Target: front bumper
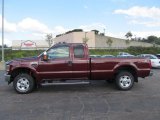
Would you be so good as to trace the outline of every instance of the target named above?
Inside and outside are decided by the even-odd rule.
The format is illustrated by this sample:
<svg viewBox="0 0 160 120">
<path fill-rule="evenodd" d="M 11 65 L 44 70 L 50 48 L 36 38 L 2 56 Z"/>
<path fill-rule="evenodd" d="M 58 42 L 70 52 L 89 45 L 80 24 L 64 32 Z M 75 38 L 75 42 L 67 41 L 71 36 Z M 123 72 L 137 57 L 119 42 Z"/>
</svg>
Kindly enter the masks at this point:
<svg viewBox="0 0 160 120">
<path fill-rule="evenodd" d="M 5 81 L 9 83 L 7 84 L 11 83 L 11 75 L 6 74 L 4 75 L 5 77 Z"/>
</svg>

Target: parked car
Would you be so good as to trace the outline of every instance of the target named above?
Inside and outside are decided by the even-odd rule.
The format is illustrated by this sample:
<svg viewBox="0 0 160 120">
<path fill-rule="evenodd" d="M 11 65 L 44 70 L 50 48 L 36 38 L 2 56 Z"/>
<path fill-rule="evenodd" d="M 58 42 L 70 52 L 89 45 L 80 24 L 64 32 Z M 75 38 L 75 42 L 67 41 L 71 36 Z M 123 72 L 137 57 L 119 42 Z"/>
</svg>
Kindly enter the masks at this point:
<svg viewBox="0 0 160 120">
<path fill-rule="evenodd" d="M 146 59 L 138 58 L 131 59 L 133 58 L 123 59 L 125 58 L 114 58 L 110 59 L 102 58 L 90 58 L 88 53 L 90 53 L 86 44 L 78 43 L 58 43 L 53 46 L 47 50 L 43 53 L 36 57 L 29 58 L 25 58 L 17 59 L 13 60 L 6 65 L 6 70 L 5 79 L 9 84 L 13 81 L 13 86 L 16 92 L 23 94 L 29 93 L 33 91 L 36 86 L 49 84 L 54 85 L 54 84 L 58 85 L 58 84 L 62 85 L 67 84 L 86 84 L 90 83 L 90 80 L 114 80 L 116 85 L 118 89 L 123 90 L 128 90 L 132 88 L 134 84 L 134 82 L 138 82 L 139 77 L 143 78 L 147 77 L 152 74 L 151 69 L 151 65 L 150 60 Z"/>
<path fill-rule="evenodd" d="M 89 55 L 91 59 L 92 58 L 101 58 L 101 55 Z"/>
<path fill-rule="evenodd" d="M 160 59 L 156 56 L 152 54 L 140 54 L 142 55 L 138 55 L 138 57 L 143 57 L 147 58 L 151 60 L 151 64 L 153 68 L 160 68 Z"/>
<path fill-rule="evenodd" d="M 160 60 L 160 54 L 156 54 L 156 55 Z"/>
<path fill-rule="evenodd" d="M 130 57 L 134 57 L 135 56 L 126 52 L 118 52 L 120 53 L 116 56 L 118 57 L 122 57 L 126 58 Z"/>
<path fill-rule="evenodd" d="M 112 55 L 105 55 L 101 56 L 101 58 L 114 58 L 116 56 Z"/>
</svg>

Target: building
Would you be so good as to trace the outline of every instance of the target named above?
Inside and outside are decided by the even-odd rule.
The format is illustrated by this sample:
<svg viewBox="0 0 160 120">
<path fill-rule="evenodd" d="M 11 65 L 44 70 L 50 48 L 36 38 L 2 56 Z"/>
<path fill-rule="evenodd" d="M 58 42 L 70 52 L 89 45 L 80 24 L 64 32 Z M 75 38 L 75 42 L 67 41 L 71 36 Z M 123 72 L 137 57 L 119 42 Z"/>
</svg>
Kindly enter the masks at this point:
<svg viewBox="0 0 160 120">
<path fill-rule="evenodd" d="M 55 39 L 54 40 L 55 43 L 61 42 L 74 43 L 83 43 L 85 39 L 86 41 L 86 42 L 90 48 L 115 48 L 113 49 L 126 48 L 131 46 L 135 46 L 150 47 L 154 45 L 152 44 L 143 42 L 133 41 L 129 41 L 124 39 L 116 38 L 108 36 L 104 36 L 104 34 L 102 33 L 99 34 L 97 30 L 89 31 L 90 32 L 85 32 L 81 30 L 74 30 L 72 31 L 66 32 L 65 34 L 57 35 Z M 111 42 L 108 42 L 109 41 Z"/>
<path fill-rule="evenodd" d="M 44 40 L 13 40 L 12 43 L 12 50 L 41 50 L 39 49 L 44 50 L 48 48 L 49 48 L 49 47 L 48 43 Z"/>
</svg>

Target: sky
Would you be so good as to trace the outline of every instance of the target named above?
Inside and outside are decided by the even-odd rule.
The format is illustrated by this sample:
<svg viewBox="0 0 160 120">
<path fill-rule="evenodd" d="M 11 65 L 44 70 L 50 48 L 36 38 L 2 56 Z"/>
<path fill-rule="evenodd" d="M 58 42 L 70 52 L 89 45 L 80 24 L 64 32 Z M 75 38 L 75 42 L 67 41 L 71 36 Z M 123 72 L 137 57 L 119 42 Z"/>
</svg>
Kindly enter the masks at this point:
<svg viewBox="0 0 160 120">
<path fill-rule="evenodd" d="M 160 0 L 4 0 L 5 2 L 4 9 L 5 7 L 4 14 L 4 24 L 5 28 L 4 39 L 4 43 L 10 46 L 12 45 L 12 40 L 44 40 L 46 34 L 51 33 L 55 36 L 55 35 L 63 33 L 69 30 L 76 29 L 82 29 L 85 31 L 89 31 L 95 29 L 99 30 L 101 32 L 105 31 L 105 35 L 114 37 L 123 38 L 128 31 L 132 32 L 133 36 L 138 37 L 146 37 L 150 35 L 154 35 L 160 38 Z M 2 32 L 2 9 L 0 9 L 0 32 Z M 0 8 L 2 8 L 2 0 L 0 0 Z M 2 40 L 0 39 L 0 45 Z"/>
</svg>

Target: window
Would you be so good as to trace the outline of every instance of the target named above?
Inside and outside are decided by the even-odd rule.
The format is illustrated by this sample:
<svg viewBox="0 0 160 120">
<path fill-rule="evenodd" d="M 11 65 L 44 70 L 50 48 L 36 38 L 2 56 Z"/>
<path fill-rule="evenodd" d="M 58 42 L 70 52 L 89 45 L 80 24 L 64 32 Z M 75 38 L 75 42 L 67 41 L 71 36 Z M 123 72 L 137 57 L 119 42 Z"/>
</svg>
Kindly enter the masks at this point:
<svg viewBox="0 0 160 120">
<path fill-rule="evenodd" d="M 85 54 L 84 53 L 84 46 L 82 45 L 76 45 L 78 46 L 74 46 L 73 50 L 74 48 L 74 57 L 77 58 L 84 58 Z"/>
<path fill-rule="evenodd" d="M 48 53 L 48 58 L 50 59 L 63 58 L 69 58 L 69 47 L 67 46 L 58 46 L 60 47 L 55 47 L 50 49 L 47 53 Z"/>
</svg>

